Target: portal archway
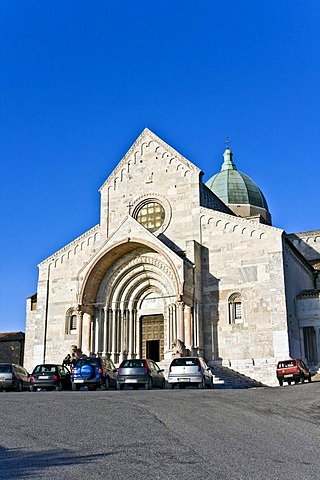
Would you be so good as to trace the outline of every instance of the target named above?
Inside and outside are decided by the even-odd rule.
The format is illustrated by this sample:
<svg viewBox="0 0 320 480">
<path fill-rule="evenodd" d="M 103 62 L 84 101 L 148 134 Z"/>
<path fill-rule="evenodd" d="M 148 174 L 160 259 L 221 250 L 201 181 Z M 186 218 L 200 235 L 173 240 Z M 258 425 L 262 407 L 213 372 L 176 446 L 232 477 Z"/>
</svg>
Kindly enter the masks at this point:
<svg viewBox="0 0 320 480">
<path fill-rule="evenodd" d="M 161 361 L 169 351 L 177 333 L 177 312 L 176 303 L 179 298 L 179 285 L 177 281 L 177 273 L 166 257 L 148 246 L 135 243 L 134 248 L 132 243 L 126 251 L 122 246 L 120 252 L 112 250 L 97 262 L 86 279 L 86 283 L 83 288 L 83 308 L 93 308 L 94 312 L 91 317 L 89 350 L 91 354 L 96 354 L 112 358 L 116 363 L 125 358 L 136 358 L 147 357 L 147 352 Z"/>
</svg>

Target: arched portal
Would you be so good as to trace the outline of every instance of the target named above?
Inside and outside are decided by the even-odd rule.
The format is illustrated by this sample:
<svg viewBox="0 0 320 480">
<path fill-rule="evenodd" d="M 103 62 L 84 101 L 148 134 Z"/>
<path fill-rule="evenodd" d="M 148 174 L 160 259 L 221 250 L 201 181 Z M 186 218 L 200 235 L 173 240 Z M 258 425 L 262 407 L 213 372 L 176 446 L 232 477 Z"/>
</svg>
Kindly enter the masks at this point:
<svg viewBox="0 0 320 480">
<path fill-rule="evenodd" d="M 146 245 L 130 243 L 126 249 L 121 245 L 120 253 L 116 248 L 108 252 L 95 264 L 86 278 L 82 291 L 82 301 L 81 308 L 85 311 L 92 311 L 91 316 L 88 351 L 92 354 L 96 354 L 111 357 L 116 363 L 125 358 L 136 358 L 149 355 L 156 360 L 162 360 L 170 350 L 172 343 L 178 335 L 183 341 L 184 337 L 183 318 L 179 317 L 179 311 L 177 302 L 180 298 L 179 285 L 177 281 L 177 274 L 173 266 L 165 256 Z"/>
</svg>

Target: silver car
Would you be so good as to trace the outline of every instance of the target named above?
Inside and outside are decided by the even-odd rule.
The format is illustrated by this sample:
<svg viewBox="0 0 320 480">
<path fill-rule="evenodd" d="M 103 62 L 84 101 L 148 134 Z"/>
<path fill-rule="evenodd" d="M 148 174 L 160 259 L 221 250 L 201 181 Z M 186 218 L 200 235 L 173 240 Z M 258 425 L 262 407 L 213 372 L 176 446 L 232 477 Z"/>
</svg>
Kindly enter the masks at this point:
<svg viewBox="0 0 320 480">
<path fill-rule="evenodd" d="M 138 389 L 139 387 L 143 387 L 147 389 L 150 389 L 154 387 L 163 388 L 165 387 L 165 378 L 163 372 L 155 361 L 148 359 L 130 359 L 122 361 L 118 369 L 117 387 L 120 391 L 126 386 L 130 386 L 134 389 Z"/>
<path fill-rule="evenodd" d="M 209 368 L 202 357 L 180 357 L 172 360 L 169 368 L 168 379 L 168 388 L 173 388 L 177 385 L 180 389 L 190 385 L 195 385 L 199 388 L 205 388 L 203 387 L 212 388 L 213 386 L 213 376 L 210 367 Z"/>
<path fill-rule="evenodd" d="M 0 363 L 0 390 L 7 391 L 13 390 L 20 392 L 25 389 L 29 390 L 30 380 L 30 376 L 26 369 L 19 365 L 10 363 Z"/>
</svg>

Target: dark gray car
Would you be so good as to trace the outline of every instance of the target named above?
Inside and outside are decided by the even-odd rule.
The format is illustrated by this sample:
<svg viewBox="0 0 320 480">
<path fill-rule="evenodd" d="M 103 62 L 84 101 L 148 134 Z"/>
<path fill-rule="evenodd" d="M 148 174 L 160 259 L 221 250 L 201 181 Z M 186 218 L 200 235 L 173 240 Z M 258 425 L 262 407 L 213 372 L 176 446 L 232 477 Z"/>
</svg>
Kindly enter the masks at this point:
<svg viewBox="0 0 320 480">
<path fill-rule="evenodd" d="M 119 391 L 126 386 L 132 386 L 134 390 L 142 386 L 150 390 L 152 387 L 165 388 L 165 380 L 163 370 L 153 360 L 147 359 L 129 359 L 123 361 L 120 365 L 118 370 L 117 387 Z"/>
</svg>

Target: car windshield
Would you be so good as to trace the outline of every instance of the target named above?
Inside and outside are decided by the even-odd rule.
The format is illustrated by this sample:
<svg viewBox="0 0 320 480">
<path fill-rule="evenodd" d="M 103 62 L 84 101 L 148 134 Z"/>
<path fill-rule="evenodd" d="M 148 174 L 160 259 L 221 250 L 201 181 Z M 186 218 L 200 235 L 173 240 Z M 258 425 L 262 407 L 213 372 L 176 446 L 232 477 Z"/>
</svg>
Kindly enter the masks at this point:
<svg viewBox="0 0 320 480">
<path fill-rule="evenodd" d="M 121 368 L 144 368 L 145 364 L 144 360 L 132 359 L 134 360 L 124 360 L 121 365 Z"/>
<path fill-rule="evenodd" d="M 191 366 L 198 365 L 198 358 L 177 358 L 172 361 L 171 366 Z"/>
<path fill-rule="evenodd" d="M 295 360 L 290 360 L 288 361 L 283 361 L 278 363 L 278 368 L 285 368 L 292 367 L 296 366 L 296 364 Z"/>
<path fill-rule="evenodd" d="M 39 365 L 35 367 L 34 372 L 35 373 L 55 373 L 56 371 L 56 366 L 54 365 Z"/>
<path fill-rule="evenodd" d="M 0 373 L 11 373 L 12 371 L 12 367 L 9 363 L 8 365 L 0 365 Z"/>
</svg>

